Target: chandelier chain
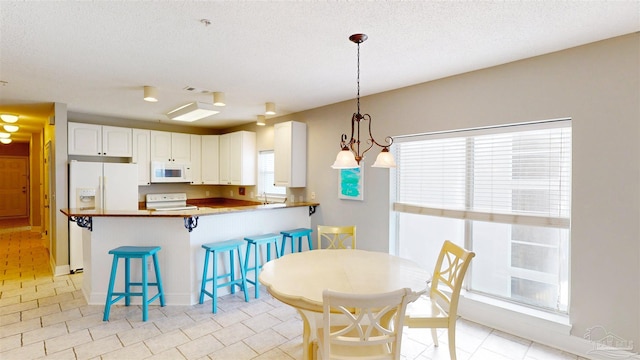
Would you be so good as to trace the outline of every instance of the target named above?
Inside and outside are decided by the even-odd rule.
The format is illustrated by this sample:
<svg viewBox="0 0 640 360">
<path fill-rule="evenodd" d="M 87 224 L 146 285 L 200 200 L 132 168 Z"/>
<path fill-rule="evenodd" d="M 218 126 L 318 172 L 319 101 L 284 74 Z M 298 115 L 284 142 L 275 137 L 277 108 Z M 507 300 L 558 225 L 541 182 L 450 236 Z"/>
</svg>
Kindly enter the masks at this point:
<svg viewBox="0 0 640 360">
<path fill-rule="evenodd" d="M 360 115 L 360 44 L 358 41 L 357 46 L 357 114 Z"/>
</svg>

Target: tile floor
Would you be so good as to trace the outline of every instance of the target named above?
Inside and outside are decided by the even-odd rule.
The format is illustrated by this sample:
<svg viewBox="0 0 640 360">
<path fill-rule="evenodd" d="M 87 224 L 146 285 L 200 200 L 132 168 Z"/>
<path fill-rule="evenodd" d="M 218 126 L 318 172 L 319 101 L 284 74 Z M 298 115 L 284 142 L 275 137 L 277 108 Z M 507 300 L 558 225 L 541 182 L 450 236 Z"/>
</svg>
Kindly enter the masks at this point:
<svg viewBox="0 0 640 360">
<path fill-rule="evenodd" d="M 211 300 L 202 305 L 186 306 L 150 307 L 149 322 L 141 322 L 140 306 L 113 306 L 109 322 L 102 322 L 103 306 L 87 306 L 80 289 L 82 274 L 53 277 L 49 269 L 48 254 L 38 233 L 3 230 L 0 234 L 0 359 L 234 359 L 300 359 L 302 351 L 301 342 L 302 323 L 295 310 L 263 293 L 259 300 L 252 299 L 246 304 L 238 294 L 225 296 L 219 300 L 219 311 L 215 315 L 211 313 Z M 458 359 L 483 360 L 553 360 L 581 358 L 467 321 L 460 319 L 457 325 Z M 405 329 L 402 350 L 403 359 L 449 359 L 445 332 L 440 332 L 441 346 L 434 348 L 428 329 Z"/>
</svg>

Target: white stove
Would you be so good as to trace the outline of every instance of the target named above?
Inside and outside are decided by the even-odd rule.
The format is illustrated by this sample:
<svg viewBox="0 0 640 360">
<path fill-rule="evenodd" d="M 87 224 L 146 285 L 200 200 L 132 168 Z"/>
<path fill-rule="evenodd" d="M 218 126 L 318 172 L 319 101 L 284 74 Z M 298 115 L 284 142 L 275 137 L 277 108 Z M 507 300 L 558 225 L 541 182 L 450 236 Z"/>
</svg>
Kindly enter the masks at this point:
<svg viewBox="0 0 640 360">
<path fill-rule="evenodd" d="M 187 199 L 186 193 L 167 193 L 163 194 L 146 194 L 146 208 L 150 210 L 163 211 L 194 210 L 199 208 L 193 205 L 187 205 L 186 201 Z"/>
</svg>

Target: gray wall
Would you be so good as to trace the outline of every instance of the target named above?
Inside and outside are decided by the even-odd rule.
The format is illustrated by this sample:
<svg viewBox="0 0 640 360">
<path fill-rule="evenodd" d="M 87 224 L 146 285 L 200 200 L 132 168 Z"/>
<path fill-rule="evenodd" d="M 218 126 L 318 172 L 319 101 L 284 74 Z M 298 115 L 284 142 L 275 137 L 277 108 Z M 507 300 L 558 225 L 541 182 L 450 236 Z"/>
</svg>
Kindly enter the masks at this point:
<svg viewBox="0 0 640 360">
<path fill-rule="evenodd" d="M 373 134 L 380 141 L 386 135 L 399 135 L 569 117 L 573 119 L 573 169 L 570 310 L 573 336 L 582 338 L 590 327 L 598 325 L 624 339 L 640 344 L 640 226 L 640 77 L 639 73 L 640 35 L 636 33 L 542 56 L 371 96 L 361 99 L 361 109 L 373 117 Z M 366 158 L 364 202 L 339 200 L 337 196 L 337 172 L 330 167 L 338 150 L 341 133 L 350 131 L 350 118 L 355 109 L 355 101 L 349 101 L 278 118 L 274 121 L 296 120 L 308 123 L 308 178 L 307 195 L 314 191 L 321 205 L 312 217 L 312 224 L 356 224 L 358 228 L 358 248 L 387 252 L 389 248 L 389 170 L 370 168 L 378 151 Z M 362 74 L 363 79 L 374 74 Z"/>
</svg>

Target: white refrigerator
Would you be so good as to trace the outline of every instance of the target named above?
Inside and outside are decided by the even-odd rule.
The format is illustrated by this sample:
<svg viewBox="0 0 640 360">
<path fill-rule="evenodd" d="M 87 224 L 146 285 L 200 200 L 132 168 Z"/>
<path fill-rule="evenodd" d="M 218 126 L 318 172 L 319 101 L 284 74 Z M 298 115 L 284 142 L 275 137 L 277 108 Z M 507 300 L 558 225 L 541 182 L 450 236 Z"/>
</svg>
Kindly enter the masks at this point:
<svg viewBox="0 0 640 360">
<path fill-rule="evenodd" d="M 125 163 L 110 163 L 72 161 L 69 164 L 69 207 L 74 208 L 104 210 L 138 210 L 138 175 L 137 164 Z M 72 273 L 83 268 L 83 250 L 82 243 L 83 229 L 73 222 L 69 222 L 69 245 L 70 269 Z"/>
</svg>

